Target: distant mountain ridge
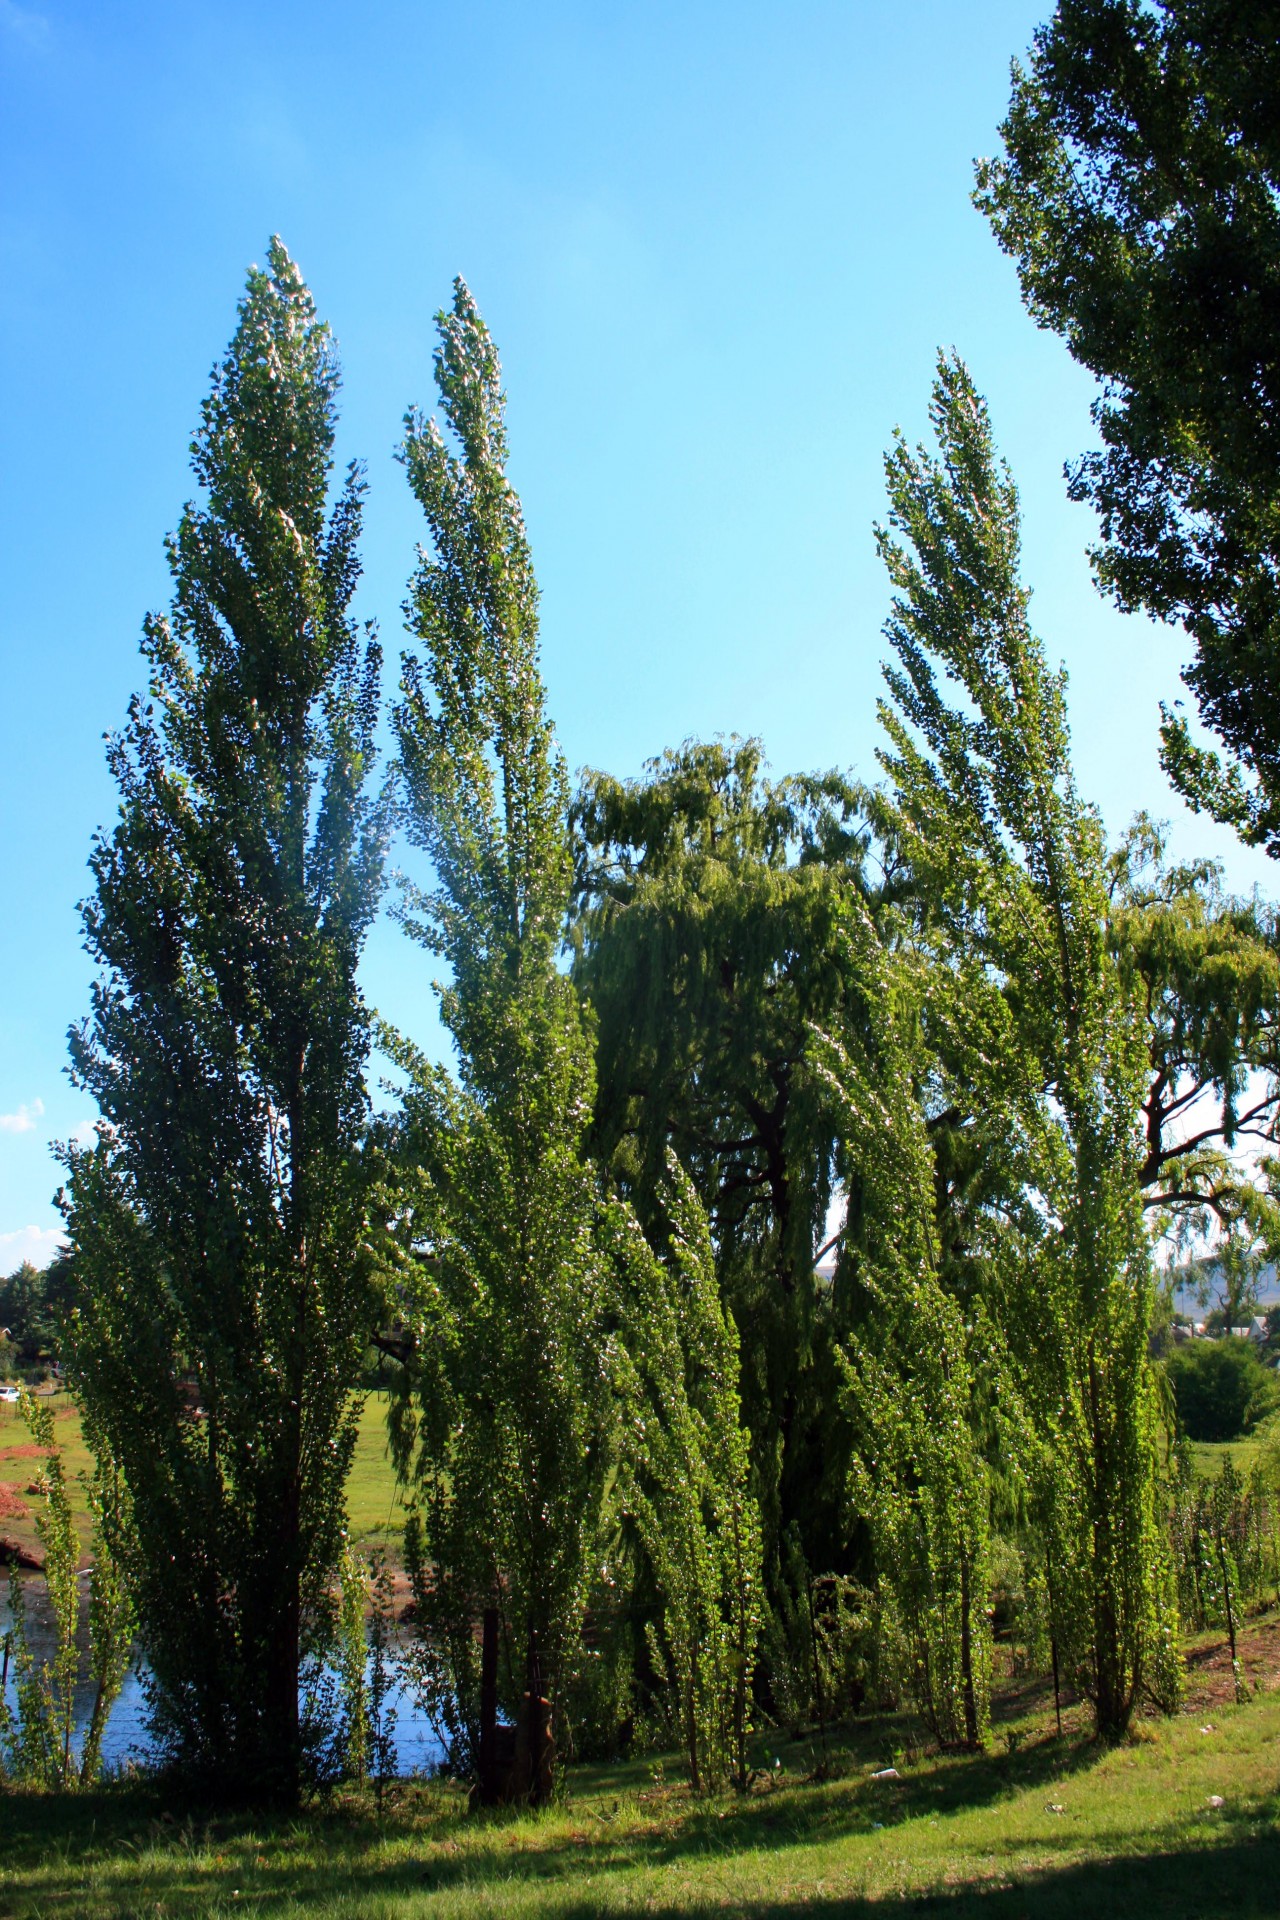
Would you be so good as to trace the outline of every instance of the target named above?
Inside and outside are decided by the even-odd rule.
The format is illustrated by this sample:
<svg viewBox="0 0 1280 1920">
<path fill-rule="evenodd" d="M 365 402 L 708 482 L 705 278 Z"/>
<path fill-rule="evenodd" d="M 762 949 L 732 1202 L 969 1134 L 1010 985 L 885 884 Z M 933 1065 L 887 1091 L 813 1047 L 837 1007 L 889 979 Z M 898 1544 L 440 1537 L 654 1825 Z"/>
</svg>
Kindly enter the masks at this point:
<svg viewBox="0 0 1280 1920">
<path fill-rule="evenodd" d="M 1202 1304 L 1197 1291 L 1197 1273 L 1209 1277 L 1212 1295 L 1217 1291 L 1216 1277 L 1219 1271 L 1215 1262 L 1189 1264 L 1176 1272 L 1180 1275 L 1173 1289 L 1172 1299 L 1175 1312 L 1191 1316 L 1212 1310 L 1215 1300 L 1212 1296 L 1207 1304 Z M 1259 1270 L 1257 1285 L 1259 1304 L 1263 1310 L 1273 1306 L 1280 1306 L 1280 1279 L 1275 1262 L 1269 1262 Z"/>
</svg>

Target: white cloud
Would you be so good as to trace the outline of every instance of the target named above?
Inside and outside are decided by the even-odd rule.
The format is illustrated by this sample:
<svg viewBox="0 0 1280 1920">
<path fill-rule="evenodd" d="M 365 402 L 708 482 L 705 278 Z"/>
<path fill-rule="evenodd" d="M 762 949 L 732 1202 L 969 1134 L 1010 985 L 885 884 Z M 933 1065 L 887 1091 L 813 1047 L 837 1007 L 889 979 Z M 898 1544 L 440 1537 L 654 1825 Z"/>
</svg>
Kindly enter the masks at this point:
<svg viewBox="0 0 1280 1920">
<path fill-rule="evenodd" d="M 9 1274 L 27 1260 L 37 1267 L 44 1267 L 65 1244 L 65 1234 L 60 1227 L 41 1228 L 31 1225 L 11 1232 L 0 1233 L 0 1273 Z"/>
<path fill-rule="evenodd" d="M 81 1147 L 92 1147 L 97 1141 L 97 1122 L 87 1119 L 77 1124 L 71 1135 L 71 1140 L 74 1145 Z"/>
<path fill-rule="evenodd" d="M 0 1132 L 14 1134 L 25 1133 L 34 1130 L 37 1122 L 44 1114 L 43 1102 L 37 1098 L 30 1106 L 23 1104 L 13 1114 L 0 1114 Z"/>
</svg>

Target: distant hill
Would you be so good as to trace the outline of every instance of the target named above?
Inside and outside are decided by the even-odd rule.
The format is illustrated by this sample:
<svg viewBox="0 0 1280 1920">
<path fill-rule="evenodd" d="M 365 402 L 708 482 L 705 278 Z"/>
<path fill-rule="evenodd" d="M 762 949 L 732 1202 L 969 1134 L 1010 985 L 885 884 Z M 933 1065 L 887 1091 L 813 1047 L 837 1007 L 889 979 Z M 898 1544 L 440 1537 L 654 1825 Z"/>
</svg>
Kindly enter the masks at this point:
<svg viewBox="0 0 1280 1920">
<path fill-rule="evenodd" d="M 1185 1275 L 1185 1279 L 1179 1278 L 1173 1293 L 1174 1311 L 1192 1317 L 1205 1310 L 1197 1294 L 1198 1276 L 1203 1270 L 1214 1284 L 1218 1270 L 1212 1263 L 1189 1263 L 1178 1272 Z M 1260 1270 L 1258 1278 L 1259 1305 L 1264 1309 L 1280 1305 L 1280 1276 L 1275 1263 L 1269 1263 Z M 1215 1304 L 1211 1297 L 1209 1307 Z"/>
</svg>

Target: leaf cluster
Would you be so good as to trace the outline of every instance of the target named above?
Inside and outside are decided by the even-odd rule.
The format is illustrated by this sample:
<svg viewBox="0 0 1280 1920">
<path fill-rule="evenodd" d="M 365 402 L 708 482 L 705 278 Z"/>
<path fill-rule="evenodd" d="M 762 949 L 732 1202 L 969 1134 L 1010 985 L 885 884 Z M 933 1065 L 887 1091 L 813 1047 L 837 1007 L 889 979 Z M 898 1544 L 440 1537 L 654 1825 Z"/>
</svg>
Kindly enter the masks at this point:
<svg viewBox="0 0 1280 1920">
<path fill-rule="evenodd" d="M 1204 719 L 1227 748 L 1227 765 L 1195 744 L 1183 716 L 1165 713 L 1164 764 L 1179 791 L 1268 848 L 1280 844 L 1280 765 L 1272 661 L 1280 612 L 1280 460 L 1280 365 L 1274 352 L 1280 299 L 1280 45 L 1275 7 L 1206 0 L 1060 0 L 1051 21 L 1037 32 L 1027 67 L 1015 65 L 1002 156 L 979 167 L 977 201 L 1017 265 L 1024 298 L 1036 321 L 1063 334 L 1074 356 L 1102 382 L 1094 413 L 1103 444 L 1070 470 L 1070 492 L 1098 508 L 1103 541 L 1094 557 L 1100 579 L 1124 607 L 1183 622 L 1197 649 L 1186 676 Z"/>
</svg>

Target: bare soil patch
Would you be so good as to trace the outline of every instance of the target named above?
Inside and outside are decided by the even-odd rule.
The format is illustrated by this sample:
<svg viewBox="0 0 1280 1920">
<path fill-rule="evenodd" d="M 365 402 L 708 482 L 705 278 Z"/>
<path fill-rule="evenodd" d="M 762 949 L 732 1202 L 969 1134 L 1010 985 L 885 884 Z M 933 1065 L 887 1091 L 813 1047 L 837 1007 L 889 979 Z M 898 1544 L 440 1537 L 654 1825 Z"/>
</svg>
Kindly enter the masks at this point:
<svg viewBox="0 0 1280 1920">
<path fill-rule="evenodd" d="M 1187 1712 L 1200 1712 L 1207 1708 L 1232 1704 L 1236 1696 L 1227 1636 L 1215 1634 L 1196 1638 L 1185 1654 L 1186 1688 L 1184 1707 Z M 1261 1620 L 1245 1620 L 1237 1631 L 1237 1650 L 1245 1680 L 1252 1690 L 1271 1692 L 1280 1688 L 1280 1617 Z"/>
<path fill-rule="evenodd" d="M 35 1571 L 43 1571 L 44 1561 L 42 1556 L 11 1535 L 0 1535 L 0 1567 L 14 1566 Z"/>
<path fill-rule="evenodd" d="M 30 1517 L 30 1509 L 21 1495 L 19 1487 L 13 1483 L 0 1481 L 0 1519 L 25 1519 Z"/>
</svg>

